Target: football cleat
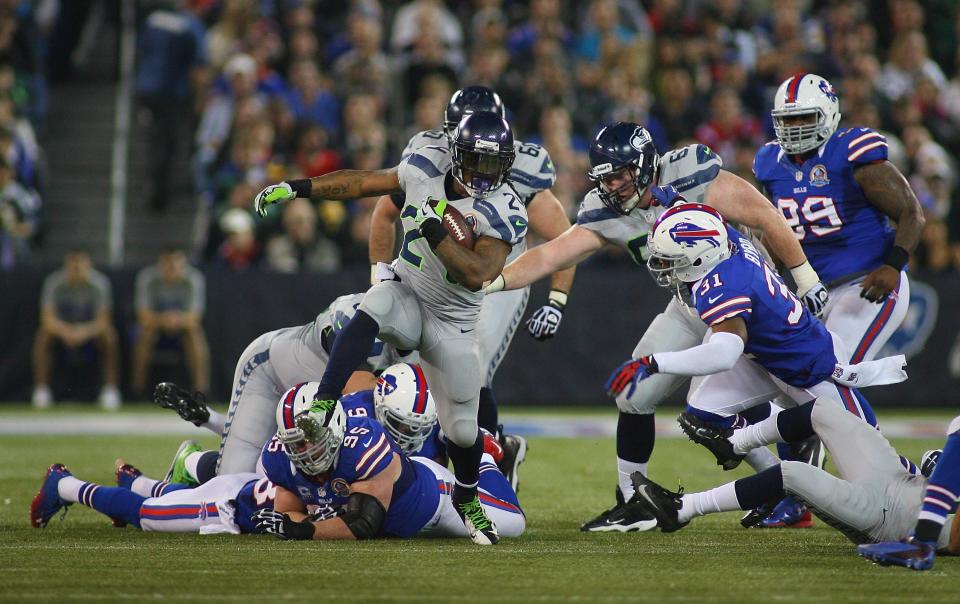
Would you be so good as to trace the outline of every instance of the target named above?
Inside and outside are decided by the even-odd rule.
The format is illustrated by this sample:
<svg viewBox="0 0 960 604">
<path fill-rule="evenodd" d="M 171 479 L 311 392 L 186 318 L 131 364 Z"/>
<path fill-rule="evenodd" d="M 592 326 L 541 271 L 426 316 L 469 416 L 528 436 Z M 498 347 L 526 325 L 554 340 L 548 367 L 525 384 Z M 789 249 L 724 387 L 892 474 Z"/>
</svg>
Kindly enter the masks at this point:
<svg viewBox="0 0 960 604">
<path fill-rule="evenodd" d="M 764 504 L 748 512 L 741 518 L 740 523 L 744 528 L 751 528 L 756 526 L 773 512 L 776 504 L 768 503 L 769 504 Z"/>
<path fill-rule="evenodd" d="M 480 431 L 483 439 L 483 452 L 490 455 L 493 459 L 495 463 L 499 465 L 503 459 L 504 455 L 504 448 L 500 441 L 492 434 L 481 427 Z"/>
<path fill-rule="evenodd" d="M 132 465 L 127 463 L 123 459 L 119 458 L 115 461 L 115 472 L 116 486 L 130 490 L 134 480 L 142 475 L 141 471 Z"/>
<path fill-rule="evenodd" d="M 196 452 L 202 452 L 203 448 L 195 441 L 187 439 L 183 441 L 180 445 L 172 461 L 164 480 L 167 482 L 197 486 L 199 483 L 188 471 L 186 467 L 186 460 L 189 455 Z"/>
<path fill-rule="evenodd" d="M 171 382 L 160 382 L 155 388 L 153 397 L 156 404 L 163 408 L 175 410 L 181 418 L 199 427 L 209 420 L 210 412 L 206 404 L 206 397 L 200 392 L 191 393 Z"/>
<path fill-rule="evenodd" d="M 689 522 L 679 522 L 678 513 L 682 506 L 683 487 L 677 492 L 668 491 L 639 472 L 633 472 L 631 478 L 635 491 L 628 504 L 635 503 L 656 517 L 657 523 L 663 533 L 674 532 L 686 526 Z"/>
<path fill-rule="evenodd" d="M 858 555 L 883 566 L 897 565 L 920 571 L 933 569 L 935 559 L 936 543 L 917 541 L 914 537 L 910 538 L 902 542 L 885 542 L 873 544 L 863 544 L 858 546 Z"/>
<path fill-rule="evenodd" d="M 737 467 L 745 456 L 736 454 L 728 437 L 733 433 L 731 429 L 723 429 L 703 420 L 691 413 L 685 411 L 677 418 L 681 428 L 691 440 L 705 447 L 715 456 L 717 463 L 725 470 L 731 470 Z"/>
<path fill-rule="evenodd" d="M 63 464 L 55 463 L 48 468 L 39 491 L 33 499 L 30 508 L 30 517 L 31 525 L 35 528 L 44 528 L 49 522 L 51 518 L 61 510 L 65 511 L 72 503 L 64 500 L 59 496 L 58 484 L 61 479 L 67 476 L 73 476 Z"/>
<path fill-rule="evenodd" d="M 499 537 L 496 527 L 487 515 L 480 502 L 479 496 L 475 494 L 473 498 L 463 503 L 454 504 L 455 509 L 462 520 L 472 541 L 479 545 L 493 545 L 498 543 Z"/>
<path fill-rule="evenodd" d="M 810 528 L 813 526 L 812 515 L 809 509 L 803 504 L 797 501 L 793 496 L 787 495 L 774 508 L 772 512 L 757 525 L 760 528 Z"/>
<path fill-rule="evenodd" d="M 814 435 L 799 442 L 790 444 L 790 452 L 793 460 L 805 463 L 824 470 L 826 463 L 826 449 L 818 436 Z"/>
<path fill-rule="evenodd" d="M 502 434 L 501 443 L 503 450 L 503 457 L 498 463 L 498 467 L 509 482 L 515 493 L 519 490 L 519 480 L 518 469 L 520 464 L 524 462 L 526 454 L 528 450 L 528 444 L 525 438 L 517 435 L 507 434 Z"/>
<path fill-rule="evenodd" d="M 637 504 L 626 502 L 618 486 L 615 490 L 616 505 L 605 511 L 595 518 L 583 524 L 579 530 L 586 532 L 639 532 L 651 530 L 657 526 L 657 522 L 654 516 Z"/>
</svg>

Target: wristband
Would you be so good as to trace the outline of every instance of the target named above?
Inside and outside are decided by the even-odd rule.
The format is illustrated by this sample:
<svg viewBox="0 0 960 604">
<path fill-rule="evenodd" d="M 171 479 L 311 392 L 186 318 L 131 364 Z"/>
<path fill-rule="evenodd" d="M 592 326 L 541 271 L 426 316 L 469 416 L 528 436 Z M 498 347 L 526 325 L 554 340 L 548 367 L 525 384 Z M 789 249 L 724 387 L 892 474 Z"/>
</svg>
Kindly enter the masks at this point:
<svg viewBox="0 0 960 604">
<path fill-rule="evenodd" d="M 568 297 L 567 293 L 557 289 L 551 289 L 548 295 L 548 304 L 562 311 L 565 307 L 567 303 Z"/>
<path fill-rule="evenodd" d="M 484 288 L 484 292 L 487 294 L 498 292 L 503 290 L 505 285 L 504 275 L 500 274 L 490 283 Z"/>
<path fill-rule="evenodd" d="M 799 292 L 805 293 L 815 286 L 821 280 L 808 261 L 803 262 L 805 263 L 789 269 Z"/>
<path fill-rule="evenodd" d="M 370 267 L 370 281 L 371 285 L 376 285 L 379 281 L 377 278 L 377 269 L 378 263 L 372 263 Z"/>
<path fill-rule="evenodd" d="M 894 245 L 885 259 L 884 264 L 890 266 L 899 271 L 903 269 L 909 261 L 909 252 L 900 246 Z"/>
<path fill-rule="evenodd" d="M 312 180 L 308 178 L 309 179 L 300 179 L 287 181 L 288 184 L 297 197 L 310 198 L 312 190 Z"/>
<path fill-rule="evenodd" d="M 659 367 L 657 362 L 655 356 L 651 354 L 648 357 L 648 370 L 650 374 L 655 374 L 659 372 Z"/>
<path fill-rule="evenodd" d="M 449 235 L 439 220 L 434 220 L 432 219 L 427 221 L 420 227 L 420 231 L 423 236 L 428 242 L 432 249 L 434 249 Z"/>
</svg>

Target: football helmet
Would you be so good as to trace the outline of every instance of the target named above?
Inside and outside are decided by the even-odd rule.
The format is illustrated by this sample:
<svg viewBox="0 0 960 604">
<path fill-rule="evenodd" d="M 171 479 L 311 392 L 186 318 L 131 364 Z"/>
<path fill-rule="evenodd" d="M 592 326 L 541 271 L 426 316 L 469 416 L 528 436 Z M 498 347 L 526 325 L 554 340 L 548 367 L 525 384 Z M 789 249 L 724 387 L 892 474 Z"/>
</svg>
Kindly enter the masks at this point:
<svg viewBox="0 0 960 604">
<path fill-rule="evenodd" d="M 452 174 L 471 196 L 480 199 L 504 183 L 515 158 L 514 140 L 510 125 L 496 113 L 483 111 L 469 114 L 460 122 L 454 134 L 452 150 Z"/>
<path fill-rule="evenodd" d="M 612 126 L 605 127 L 598 133 L 590 147 L 589 156 L 591 167 L 587 176 L 595 185 L 601 201 L 609 208 L 622 215 L 626 215 L 639 205 L 640 200 L 655 180 L 659 164 L 659 155 L 649 132 L 638 124 L 627 122 L 619 122 Z"/>
<path fill-rule="evenodd" d="M 505 108 L 498 94 L 490 88 L 483 86 L 468 86 L 455 92 L 448 103 L 444 113 L 443 130 L 451 144 L 457 127 L 464 117 L 475 112 L 486 111 L 494 113 L 505 119 Z"/>
<path fill-rule="evenodd" d="M 838 97 L 833 87 L 826 79 L 814 74 L 799 74 L 785 80 L 777 90 L 774 102 L 774 108 L 771 113 L 776 137 L 782 149 L 789 154 L 800 154 L 817 148 L 827 141 L 837 128 L 840 120 L 839 104 Z M 814 117 L 798 124 L 787 123 L 793 118 Z"/>
<path fill-rule="evenodd" d="M 718 264 L 730 256 L 728 236 L 723 218 L 712 208 L 702 204 L 684 203 L 675 206 L 663 213 L 654 225 L 648 243 L 650 255 L 647 263 L 648 269 L 659 285 L 666 287 L 675 286 L 681 283 L 693 283 L 704 277 Z"/>
<path fill-rule="evenodd" d="M 436 404 L 429 390 L 422 370 L 419 365 L 403 363 L 398 363 L 386 369 L 377 380 L 373 393 L 376 418 L 387 430 L 404 453 L 411 454 L 419 451 L 432 432 L 437 420 Z"/>
<path fill-rule="evenodd" d="M 297 385 L 286 391 L 282 397 L 276 411 L 277 437 L 282 444 L 287 455 L 297 468 L 309 475 L 318 475 L 328 471 L 335 467 L 335 460 L 345 434 L 346 426 L 346 415 L 339 401 L 329 400 L 317 400 L 320 388 L 320 382 L 306 382 Z"/>
</svg>

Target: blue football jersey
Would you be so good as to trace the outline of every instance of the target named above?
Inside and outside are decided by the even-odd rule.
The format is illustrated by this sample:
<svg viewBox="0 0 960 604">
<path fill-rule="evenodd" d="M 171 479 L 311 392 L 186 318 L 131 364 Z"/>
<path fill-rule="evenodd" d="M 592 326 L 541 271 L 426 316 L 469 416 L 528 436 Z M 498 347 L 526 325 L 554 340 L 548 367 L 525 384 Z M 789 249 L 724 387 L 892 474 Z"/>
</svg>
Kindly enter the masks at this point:
<svg viewBox="0 0 960 604">
<path fill-rule="evenodd" d="M 351 417 L 367 417 L 376 418 L 373 390 L 363 390 L 342 396 L 340 401 L 347 415 Z M 437 422 L 430 435 L 419 450 L 407 454 L 411 456 L 427 457 L 442 464 L 446 461 L 446 449 L 445 440 Z"/>
<path fill-rule="evenodd" d="M 373 418 L 362 416 L 348 416 L 344 440 L 339 450 L 332 470 L 320 476 L 311 476 L 301 473 L 287 456 L 280 441 L 275 437 L 263 449 L 261 458 L 268 480 L 294 493 L 315 512 L 319 511 L 332 516 L 334 511 L 348 502 L 351 484 L 372 478 L 387 468 L 392 461 L 394 452 L 401 457 L 401 474 L 394 484 L 393 492 L 384 527 L 385 533 L 392 536 L 405 537 L 415 535 L 432 517 L 436 510 L 440 495 L 435 479 L 429 471 L 409 461 L 379 423 Z"/>
<path fill-rule="evenodd" d="M 843 128 L 837 130 L 813 155 L 801 164 L 795 164 L 776 141 L 766 144 L 757 152 L 754 163 L 754 174 L 774 203 L 782 212 L 798 238 L 810 263 L 825 283 L 871 271 L 882 264 L 892 246 L 895 234 L 885 215 L 868 201 L 853 174 L 855 167 L 887 160 L 886 138 L 870 128 Z"/>
<path fill-rule="evenodd" d="M 735 230 L 727 226 L 728 237 L 735 244 L 733 254 L 691 287 L 694 304 L 703 321 L 709 326 L 738 316 L 745 321 L 749 337 L 744 351 L 769 372 L 789 384 L 798 387 L 808 387 L 829 379 L 836 365 L 832 337 L 820 321 L 814 318 L 783 282 L 779 275 L 766 264 L 758 250 Z"/>
<path fill-rule="evenodd" d="M 276 487 L 267 477 L 257 480 L 253 480 L 245 484 L 239 492 L 235 501 L 236 506 L 235 521 L 242 533 L 255 533 L 255 526 L 251 519 L 254 514 L 261 509 L 273 509 L 276 491 Z"/>
</svg>

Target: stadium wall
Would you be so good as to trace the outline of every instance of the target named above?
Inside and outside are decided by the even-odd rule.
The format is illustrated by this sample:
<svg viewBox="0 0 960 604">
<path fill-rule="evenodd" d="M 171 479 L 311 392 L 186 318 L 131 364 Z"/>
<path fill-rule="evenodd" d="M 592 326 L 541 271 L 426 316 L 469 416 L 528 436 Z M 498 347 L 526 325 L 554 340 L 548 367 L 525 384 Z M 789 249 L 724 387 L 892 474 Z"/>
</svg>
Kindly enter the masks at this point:
<svg viewBox="0 0 960 604">
<path fill-rule="evenodd" d="M 521 326 L 495 380 L 498 400 L 505 405 L 612 405 L 601 389 L 608 372 L 629 355 L 641 333 L 668 300 L 668 292 L 651 286 L 649 280 L 632 268 L 591 267 L 580 271 L 557 338 L 543 343 L 531 339 Z M 207 308 L 204 323 L 211 349 L 213 401 L 227 401 L 236 359 L 251 340 L 265 331 L 308 322 L 336 296 L 366 289 L 368 272 L 362 269 L 331 275 L 287 275 L 267 273 L 207 271 Z M 960 318 L 954 302 L 960 298 L 960 274 L 914 274 L 910 313 L 895 338 L 898 349 L 911 353 L 908 382 L 865 391 L 874 405 L 960 406 Z M 23 269 L 0 273 L 0 400 L 29 400 L 32 384 L 30 353 L 39 314 L 39 294 L 47 270 Z M 115 322 L 121 337 L 125 361 L 129 356 L 134 324 L 133 301 L 135 270 L 107 271 L 113 285 Z M 534 287 L 527 315 L 546 299 L 545 284 Z M 93 394 L 100 377 L 91 370 L 89 377 Z M 682 402 L 684 390 L 674 393 L 671 401 Z M 123 366 L 123 375 L 128 378 L 129 366 Z"/>
</svg>

